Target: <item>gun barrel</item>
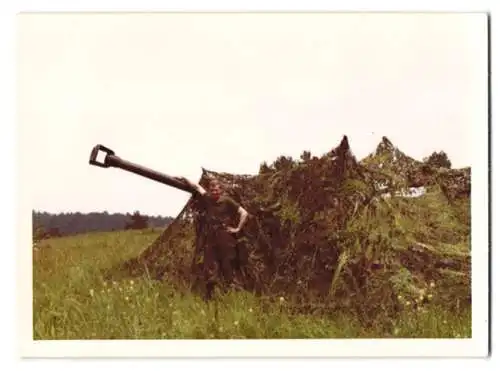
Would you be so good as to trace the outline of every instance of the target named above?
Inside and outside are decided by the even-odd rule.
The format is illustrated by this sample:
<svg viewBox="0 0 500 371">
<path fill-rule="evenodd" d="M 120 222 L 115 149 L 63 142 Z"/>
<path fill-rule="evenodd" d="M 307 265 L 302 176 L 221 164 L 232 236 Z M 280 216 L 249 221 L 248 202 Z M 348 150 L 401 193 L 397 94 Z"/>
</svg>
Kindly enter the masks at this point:
<svg viewBox="0 0 500 371">
<path fill-rule="evenodd" d="M 89 162 L 92 165 L 106 168 L 109 167 L 116 167 L 156 181 L 169 186 L 191 193 L 195 192 L 190 186 L 181 180 L 165 174 L 134 163 L 123 159 L 118 156 L 110 149 L 102 145 L 96 145 L 92 150 Z M 100 151 L 106 152 L 106 156 L 103 162 L 97 162 L 97 156 Z"/>
</svg>

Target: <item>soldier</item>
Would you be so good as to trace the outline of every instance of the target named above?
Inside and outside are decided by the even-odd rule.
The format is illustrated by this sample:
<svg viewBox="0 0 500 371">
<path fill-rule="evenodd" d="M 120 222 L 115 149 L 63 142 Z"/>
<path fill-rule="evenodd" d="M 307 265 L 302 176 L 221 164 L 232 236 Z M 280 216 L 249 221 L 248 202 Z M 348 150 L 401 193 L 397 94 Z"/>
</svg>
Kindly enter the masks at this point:
<svg viewBox="0 0 500 371">
<path fill-rule="evenodd" d="M 232 198 L 228 195 L 224 194 L 220 182 L 215 179 L 211 179 L 209 183 L 208 192 L 200 185 L 192 182 L 185 178 L 181 178 L 195 190 L 201 197 L 205 212 L 207 227 L 203 229 L 207 231 L 204 242 L 204 256 L 203 263 L 206 288 L 205 299 L 208 300 L 212 298 L 213 293 L 218 277 L 222 276 L 227 286 L 232 286 L 234 277 L 233 264 L 237 255 L 237 235 L 241 230 L 246 222 L 248 217 L 248 212 Z M 234 228 L 234 220 L 239 219 L 238 224 Z"/>
</svg>

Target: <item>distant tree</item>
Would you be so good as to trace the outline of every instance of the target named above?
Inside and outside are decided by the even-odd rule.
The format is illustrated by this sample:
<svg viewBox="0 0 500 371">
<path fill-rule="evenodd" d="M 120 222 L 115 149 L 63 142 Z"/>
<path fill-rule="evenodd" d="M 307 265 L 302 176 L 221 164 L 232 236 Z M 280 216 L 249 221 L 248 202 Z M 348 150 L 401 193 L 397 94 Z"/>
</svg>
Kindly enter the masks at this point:
<svg viewBox="0 0 500 371">
<path fill-rule="evenodd" d="M 269 173 L 273 170 L 268 166 L 267 162 L 262 162 L 260 166 L 259 173 L 260 174 L 264 174 Z"/>
<path fill-rule="evenodd" d="M 36 225 L 33 229 L 33 232 L 32 237 L 33 243 L 36 243 L 46 238 L 46 233 L 43 227 L 37 226 Z"/>
<path fill-rule="evenodd" d="M 303 151 L 303 152 L 300 157 L 302 161 L 307 161 L 311 160 L 311 152 L 309 151 Z"/>
<path fill-rule="evenodd" d="M 430 157 L 424 158 L 424 163 L 425 163 L 431 166 L 436 167 L 451 168 L 451 162 L 448 157 L 446 153 L 442 151 L 438 152 L 440 153 L 434 152 L 432 153 Z"/>
<path fill-rule="evenodd" d="M 133 215 L 131 215 L 130 220 L 127 224 L 125 228 L 126 229 L 144 229 L 148 227 L 148 217 L 143 215 L 141 215 L 139 211 L 135 211 Z"/>
<path fill-rule="evenodd" d="M 47 232 L 48 237 L 61 237 L 62 235 L 58 227 L 53 227 L 49 229 L 48 234 Z"/>
<path fill-rule="evenodd" d="M 285 170 L 290 169 L 293 165 L 294 162 L 292 158 L 288 156 L 282 156 L 279 156 L 275 161 L 273 165 L 276 170 Z"/>
<path fill-rule="evenodd" d="M 127 224 L 134 224 L 133 215 L 129 213 L 115 213 L 111 214 L 107 212 L 93 212 L 84 214 L 79 212 L 73 213 L 64 213 L 54 214 L 43 212 L 33 211 L 32 216 L 32 225 L 34 233 L 33 237 L 42 235 L 45 238 L 73 235 L 84 233 L 102 231 L 116 231 L 125 229 Z M 159 217 L 140 216 L 145 218 L 147 223 L 147 227 L 164 227 L 172 221 L 172 217 Z M 138 217 L 139 221 L 138 226 L 145 225 Z M 51 228 L 54 236 L 51 236 Z M 38 229 L 42 230 L 39 233 Z"/>
</svg>

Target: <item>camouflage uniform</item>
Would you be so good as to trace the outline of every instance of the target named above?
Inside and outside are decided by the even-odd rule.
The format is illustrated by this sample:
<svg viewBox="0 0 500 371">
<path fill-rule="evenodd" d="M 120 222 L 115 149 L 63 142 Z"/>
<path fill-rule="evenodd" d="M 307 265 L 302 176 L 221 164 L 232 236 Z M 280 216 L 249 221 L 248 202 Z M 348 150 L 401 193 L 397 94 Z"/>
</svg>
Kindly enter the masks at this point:
<svg viewBox="0 0 500 371">
<path fill-rule="evenodd" d="M 225 229 L 230 226 L 236 226 L 238 219 L 238 209 L 240 206 L 234 199 L 224 194 L 216 200 L 207 195 L 204 198 L 205 219 L 206 227 L 203 256 L 203 262 L 204 276 L 207 287 L 206 297 L 210 299 L 216 284 L 222 277 L 226 287 L 234 284 L 234 263 L 236 258 L 238 241 L 236 235 L 229 232 Z"/>
</svg>

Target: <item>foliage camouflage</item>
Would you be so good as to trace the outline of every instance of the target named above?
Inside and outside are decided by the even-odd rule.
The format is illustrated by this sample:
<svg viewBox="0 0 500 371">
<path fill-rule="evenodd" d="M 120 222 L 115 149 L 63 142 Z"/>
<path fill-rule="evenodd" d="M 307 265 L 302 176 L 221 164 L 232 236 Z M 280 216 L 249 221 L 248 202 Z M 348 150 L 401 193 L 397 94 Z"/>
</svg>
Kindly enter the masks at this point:
<svg viewBox="0 0 500 371">
<path fill-rule="evenodd" d="M 354 313 L 367 323 L 391 316 L 405 305 L 419 305 L 430 300 L 429 285 L 436 286 L 432 300 L 452 309 L 459 309 L 470 304 L 470 169 L 448 169 L 415 160 L 403 153 L 384 137 L 374 153 L 358 162 L 351 152 L 348 139 L 345 135 L 337 147 L 318 158 L 305 151 L 299 161 L 282 156 L 269 166 L 263 162 L 258 175 L 237 175 L 203 169 L 200 184 L 206 185 L 211 176 L 219 179 L 226 191 L 246 208 L 250 214 L 239 248 L 240 254 L 239 279 L 245 289 L 261 295 L 283 296 L 299 310 L 332 310 L 340 308 Z M 137 257 L 126 262 L 119 270 L 133 276 L 146 274 L 153 278 L 164 279 L 196 290 L 201 289 L 204 227 L 195 199 L 191 199 L 177 217 L 158 238 Z M 419 197 L 404 197 L 411 187 L 422 187 L 426 192 Z"/>
<path fill-rule="evenodd" d="M 424 159 L 425 162 L 434 166 L 447 168 L 451 168 L 451 162 L 445 152 L 441 151 L 442 152 L 433 152 L 429 157 Z"/>
</svg>

